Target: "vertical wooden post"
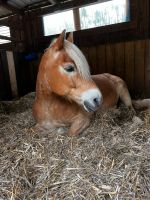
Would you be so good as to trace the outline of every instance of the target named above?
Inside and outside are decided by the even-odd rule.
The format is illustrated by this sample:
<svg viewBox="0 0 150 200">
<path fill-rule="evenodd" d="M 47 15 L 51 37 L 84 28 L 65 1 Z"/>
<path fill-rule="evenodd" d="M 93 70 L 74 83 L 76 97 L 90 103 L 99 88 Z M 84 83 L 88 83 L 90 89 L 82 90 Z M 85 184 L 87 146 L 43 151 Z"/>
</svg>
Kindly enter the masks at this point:
<svg viewBox="0 0 150 200">
<path fill-rule="evenodd" d="M 17 97 L 18 95 L 18 91 L 16 77 L 15 67 L 13 53 L 12 51 L 6 51 L 8 66 L 8 68 L 10 80 L 12 95 L 13 97 Z"/>
<path fill-rule="evenodd" d="M 74 20 L 75 30 L 81 30 L 80 18 L 79 9 L 80 8 L 75 8 L 74 10 L 73 8 L 73 12 Z"/>
</svg>

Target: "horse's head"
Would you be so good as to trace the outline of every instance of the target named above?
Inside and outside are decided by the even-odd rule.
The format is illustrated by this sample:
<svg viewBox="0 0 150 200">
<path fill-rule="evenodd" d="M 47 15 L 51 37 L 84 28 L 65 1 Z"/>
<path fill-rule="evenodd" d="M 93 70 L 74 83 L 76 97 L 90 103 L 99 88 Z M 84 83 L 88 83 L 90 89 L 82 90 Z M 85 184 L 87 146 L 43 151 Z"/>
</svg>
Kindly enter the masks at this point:
<svg viewBox="0 0 150 200">
<path fill-rule="evenodd" d="M 54 40 L 50 46 L 46 51 L 43 56 L 41 64 L 45 73 L 45 83 L 47 86 L 47 88 L 56 94 L 64 97 L 75 102 L 80 105 L 83 106 L 86 111 L 90 112 L 94 111 L 99 107 L 102 102 L 102 95 L 100 91 L 91 77 L 89 69 L 89 66 L 85 57 L 78 47 L 73 44 L 71 34 L 66 41 L 65 38 L 65 31 L 63 31 L 57 39 Z"/>
</svg>

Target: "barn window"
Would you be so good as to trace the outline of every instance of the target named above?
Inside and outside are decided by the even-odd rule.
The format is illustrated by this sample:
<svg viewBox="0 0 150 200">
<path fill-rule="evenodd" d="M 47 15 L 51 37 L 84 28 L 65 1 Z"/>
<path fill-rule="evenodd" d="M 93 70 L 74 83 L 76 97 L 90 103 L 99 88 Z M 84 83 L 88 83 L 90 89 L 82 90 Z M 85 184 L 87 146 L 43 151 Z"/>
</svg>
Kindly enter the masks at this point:
<svg viewBox="0 0 150 200">
<path fill-rule="evenodd" d="M 62 32 L 63 29 L 66 29 L 68 32 L 73 31 L 74 31 L 74 27 L 73 12 L 74 11 L 70 10 L 68 11 L 55 14 L 48 15 L 43 17 L 44 27 L 44 34 L 45 36 L 50 35 L 58 34 L 58 33 Z"/>
<path fill-rule="evenodd" d="M 81 29 L 86 29 L 95 27 L 102 26 L 119 23 L 125 22 L 129 21 L 128 10 L 128 0 L 112 0 L 110 1 L 109 1 L 92 5 L 80 8 L 79 11 L 80 13 Z"/>
<path fill-rule="evenodd" d="M 7 26 L 0 26 L 0 36 L 10 37 L 10 28 Z M 4 39 L 0 39 L 0 44 L 3 44 L 11 42 L 10 40 Z"/>
</svg>

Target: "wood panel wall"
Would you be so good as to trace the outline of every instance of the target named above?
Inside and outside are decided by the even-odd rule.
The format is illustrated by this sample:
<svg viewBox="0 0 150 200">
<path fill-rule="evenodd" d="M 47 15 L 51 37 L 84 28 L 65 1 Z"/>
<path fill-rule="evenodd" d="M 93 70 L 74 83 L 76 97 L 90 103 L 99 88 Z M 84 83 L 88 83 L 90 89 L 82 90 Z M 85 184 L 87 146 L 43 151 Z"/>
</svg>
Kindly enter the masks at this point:
<svg viewBox="0 0 150 200">
<path fill-rule="evenodd" d="M 9 75 L 8 65 L 7 60 L 7 56 L 5 51 L 0 51 L 0 100 L 7 100 L 11 99 L 12 96 L 11 87 Z"/>
<path fill-rule="evenodd" d="M 90 65 L 92 74 L 104 73 L 106 72 L 114 74 L 118 76 L 119 76 L 125 80 L 128 86 L 130 91 L 135 98 L 144 97 L 149 97 L 150 99 L 150 40 L 140 40 L 136 41 L 132 41 L 108 44 L 104 45 L 105 44 L 92 47 L 80 47 L 80 48 L 84 53 Z"/>
<path fill-rule="evenodd" d="M 136 41 L 131 41 L 118 43 L 114 43 L 99 45 L 91 47 L 80 47 L 87 59 L 90 65 L 91 71 L 92 74 L 105 73 L 105 72 L 114 74 L 119 76 L 125 80 L 131 93 L 133 98 L 141 98 L 145 97 L 150 98 L 150 40 L 140 40 Z M 26 55 L 23 53 L 13 53 L 17 85 L 19 96 L 25 95 L 27 93 L 35 90 L 37 73 L 38 73 L 38 68 L 40 61 L 41 54 L 40 53 L 37 60 L 30 61 L 26 61 L 24 57 Z M 12 82 L 10 77 L 7 56 L 7 52 L 1 50 L 0 55 L 0 99 L 9 99 L 13 97 L 12 92 Z"/>
</svg>

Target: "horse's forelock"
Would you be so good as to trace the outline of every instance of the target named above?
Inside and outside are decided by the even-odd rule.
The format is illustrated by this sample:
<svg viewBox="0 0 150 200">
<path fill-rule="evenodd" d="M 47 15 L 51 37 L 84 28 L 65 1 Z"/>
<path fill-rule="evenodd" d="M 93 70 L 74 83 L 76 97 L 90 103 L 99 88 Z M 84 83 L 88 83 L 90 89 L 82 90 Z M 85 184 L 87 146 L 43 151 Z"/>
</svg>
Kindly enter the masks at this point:
<svg viewBox="0 0 150 200">
<path fill-rule="evenodd" d="M 67 40 L 64 40 L 64 48 L 67 53 L 72 60 L 73 60 L 76 65 L 78 71 L 81 75 L 83 78 L 88 79 L 91 77 L 90 74 L 90 70 L 89 65 L 85 57 L 79 48 L 75 45 Z M 49 48 L 56 42 L 57 38 L 55 38 L 51 43 L 49 46 Z"/>
<path fill-rule="evenodd" d="M 77 46 L 70 42 L 66 40 L 64 42 L 64 47 L 67 53 L 71 59 L 75 62 L 77 69 L 82 76 L 83 78 L 88 79 L 90 78 L 90 71 L 88 63 L 85 57 L 81 51 Z"/>
</svg>

